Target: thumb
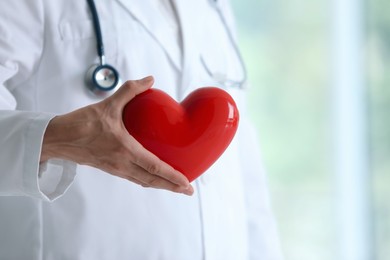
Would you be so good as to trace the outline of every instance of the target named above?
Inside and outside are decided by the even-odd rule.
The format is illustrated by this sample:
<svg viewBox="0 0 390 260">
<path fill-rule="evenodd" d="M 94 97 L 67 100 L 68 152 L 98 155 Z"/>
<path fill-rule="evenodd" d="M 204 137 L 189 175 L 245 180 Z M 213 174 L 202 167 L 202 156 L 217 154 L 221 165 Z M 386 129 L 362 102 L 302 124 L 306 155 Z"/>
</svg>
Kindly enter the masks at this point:
<svg viewBox="0 0 390 260">
<path fill-rule="evenodd" d="M 153 76 L 149 76 L 138 80 L 131 80 L 127 81 L 110 97 L 111 101 L 115 103 L 118 107 L 122 107 L 124 106 L 132 99 L 137 95 L 147 90 L 153 86 L 154 80 Z"/>
</svg>

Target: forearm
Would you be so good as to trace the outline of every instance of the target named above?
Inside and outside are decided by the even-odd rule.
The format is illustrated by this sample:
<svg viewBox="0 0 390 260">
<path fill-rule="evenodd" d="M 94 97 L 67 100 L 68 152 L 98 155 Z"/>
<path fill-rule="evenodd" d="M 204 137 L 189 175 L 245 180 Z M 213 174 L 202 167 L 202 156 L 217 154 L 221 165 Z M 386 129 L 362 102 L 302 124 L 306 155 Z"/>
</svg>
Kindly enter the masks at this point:
<svg viewBox="0 0 390 260">
<path fill-rule="evenodd" d="M 99 116 L 92 106 L 83 109 L 77 110 L 68 114 L 56 116 L 49 123 L 46 129 L 43 140 L 40 161 L 43 162 L 53 158 L 59 158 L 73 161 L 83 165 L 83 161 L 81 152 L 91 140 L 89 134 L 94 131 L 101 129 L 99 118 Z"/>
</svg>

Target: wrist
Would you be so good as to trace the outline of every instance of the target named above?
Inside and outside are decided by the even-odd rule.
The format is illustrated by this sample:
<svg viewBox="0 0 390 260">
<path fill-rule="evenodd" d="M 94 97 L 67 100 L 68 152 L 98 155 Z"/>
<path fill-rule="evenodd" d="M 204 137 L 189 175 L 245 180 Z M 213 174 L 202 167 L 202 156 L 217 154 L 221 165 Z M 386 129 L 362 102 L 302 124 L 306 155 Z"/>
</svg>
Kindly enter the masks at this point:
<svg viewBox="0 0 390 260">
<path fill-rule="evenodd" d="M 49 123 L 44 134 L 42 145 L 40 162 L 46 161 L 52 158 L 66 159 L 71 161 L 78 162 L 78 155 L 87 140 L 92 128 L 96 128 L 96 118 L 100 118 L 93 114 L 94 110 L 84 108 L 67 114 L 54 117 Z"/>
<path fill-rule="evenodd" d="M 62 132 L 63 130 L 59 125 L 60 120 L 61 122 L 61 116 L 57 116 L 50 120 L 50 121 L 46 128 L 44 135 L 42 144 L 40 162 L 43 162 L 55 157 L 59 157 L 58 152 L 57 146 L 58 147 L 60 143 L 64 142 L 66 140 L 62 140 L 64 137 Z"/>
</svg>

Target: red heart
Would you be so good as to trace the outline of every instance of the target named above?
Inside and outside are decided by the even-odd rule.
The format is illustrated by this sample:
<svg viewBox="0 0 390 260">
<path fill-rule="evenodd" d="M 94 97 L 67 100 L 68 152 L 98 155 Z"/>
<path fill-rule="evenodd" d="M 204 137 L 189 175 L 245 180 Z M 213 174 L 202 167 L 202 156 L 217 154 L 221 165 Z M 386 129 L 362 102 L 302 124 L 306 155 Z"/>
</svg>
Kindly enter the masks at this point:
<svg viewBox="0 0 390 260">
<path fill-rule="evenodd" d="M 163 91 L 156 89 L 150 89 L 138 95 L 129 102 L 124 109 L 123 120 L 128 132 L 147 149 L 185 175 L 191 182 L 203 173 L 218 159 L 228 146 L 233 138 L 238 127 L 239 115 L 235 102 L 229 94 L 221 89 L 213 87 L 198 88 L 189 95 L 179 104 Z"/>
</svg>

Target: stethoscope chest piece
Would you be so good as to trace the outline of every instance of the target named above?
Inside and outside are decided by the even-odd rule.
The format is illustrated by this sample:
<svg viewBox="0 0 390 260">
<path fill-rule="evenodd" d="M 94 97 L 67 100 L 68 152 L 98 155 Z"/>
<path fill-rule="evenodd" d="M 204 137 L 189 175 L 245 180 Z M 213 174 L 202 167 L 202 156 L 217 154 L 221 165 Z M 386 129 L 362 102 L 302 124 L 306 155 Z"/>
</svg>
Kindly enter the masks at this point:
<svg viewBox="0 0 390 260">
<path fill-rule="evenodd" d="M 115 68 L 110 65 L 106 64 L 101 65 L 99 64 L 95 64 L 87 71 L 86 76 L 86 84 L 89 90 L 93 92 L 96 96 L 105 97 L 110 95 L 116 91 L 120 84 L 119 74 Z"/>
<path fill-rule="evenodd" d="M 97 43 L 97 53 L 101 62 L 90 67 L 86 74 L 86 84 L 87 88 L 93 92 L 96 96 L 101 97 L 106 97 L 112 94 L 119 87 L 120 83 L 120 79 L 118 71 L 112 66 L 105 63 L 104 46 L 103 44 L 102 31 L 101 31 L 99 19 L 94 0 L 87 0 L 87 2 L 91 11 Z"/>
</svg>

